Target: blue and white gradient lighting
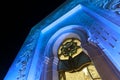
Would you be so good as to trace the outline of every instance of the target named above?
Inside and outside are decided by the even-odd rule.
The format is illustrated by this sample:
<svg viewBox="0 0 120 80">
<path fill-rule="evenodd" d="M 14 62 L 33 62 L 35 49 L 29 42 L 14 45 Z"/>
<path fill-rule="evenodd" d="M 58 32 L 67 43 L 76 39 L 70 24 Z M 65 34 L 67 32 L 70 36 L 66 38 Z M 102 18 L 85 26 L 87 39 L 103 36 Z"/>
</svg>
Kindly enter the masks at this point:
<svg viewBox="0 0 120 80">
<path fill-rule="evenodd" d="M 80 10 L 81 10 L 82 6 L 80 4 L 78 5 L 68 12 L 58 19 L 45 28 L 40 32 L 44 33 L 52 28 L 56 25 L 61 22 L 75 13 Z"/>
</svg>

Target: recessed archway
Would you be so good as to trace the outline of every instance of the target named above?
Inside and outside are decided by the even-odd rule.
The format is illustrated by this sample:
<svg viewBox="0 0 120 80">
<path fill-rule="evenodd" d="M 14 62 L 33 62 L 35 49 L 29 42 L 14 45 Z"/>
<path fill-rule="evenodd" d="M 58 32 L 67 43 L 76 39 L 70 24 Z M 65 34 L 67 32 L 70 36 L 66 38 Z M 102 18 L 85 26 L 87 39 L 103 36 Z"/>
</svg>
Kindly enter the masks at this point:
<svg viewBox="0 0 120 80">
<path fill-rule="evenodd" d="M 80 40 L 76 38 L 67 38 L 67 39 L 63 41 L 61 45 L 59 47 L 58 52 L 58 56 L 59 60 L 58 63 L 57 67 L 58 65 L 58 70 L 59 80 L 101 80 L 101 78 L 94 65 L 94 64 L 87 53 L 86 55 L 86 52 L 84 52 L 82 47 L 81 44 Z"/>
<path fill-rule="evenodd" d="M 81 46 L 83 45 L 83 46 L 88 43 L 88 35 L 86 30 L 82 27 L 78 25 L 71 25 L 67 26 L 57 31 L 49 40 L 47 44 L 45 53 L 44 53 L 48 60 L 49 58 L 50 60 L 50 62 L 51 63 L 46 65 L 44 65 L 48 67 L 43 71 L 48 72 L 48 73 L 45 73 L 44 77 L 45 75 L 46 79 L 48 77 L 50 78 L 48 79 L 57 80 L 59 79 L 58 66 L 60 64 L 58 64 L 60 60 L 58 57 L 58 50 L 63 41 L 65 41 L 67 39 L 72 39 L 70 38 L 74 39 L 73 38 L 78 40 L 80 41 L 80 45 L 82 48 L 82 52 L 83 51 L 85 55 L 89 56 L 88 52 Z M 49 74 L 49 77 L 47 74 L 48 74 L 50 73 L 52 74 L 51 77 Z M 51 64 L 51 65 L 49 68 L 49 66 Z"/>
<path fill-rule="evenodd" d="M 117 80 L 118 78 L 116 74 L 115 76 L 115 69 L 114 67 L 107 57 L 101 49 L 101 48 L 94 43 L 93 42 L 89 42 L 88 38 L 89 38 L 90 35 L 89 32 L 88 33 L 86 29 L 81 26 L 77 25 L 70 25 L 68 26 L 67 26 L 63 28 L 62 28 L 54 33 L 49 40 L 46 46 L 46 49 L 44 53 L 46 63 L 44 65 L 44 69 L 42 74 L 41 77 L 42 80 L 58 80 L 59 78 L 58 73 L 59 75 L 58 70 L 58 62 L 59 64 L 58 51 L 59 47 L 62 43 L 65 40 L 69 38 L 75 38 L 81 41 L 81 43 L 82 49 L 85 54 L 87 54 L 94 64 L 96 69 L 100 75 L 100 77 L 104 80 L 108 80 L 112 79 L 113 80 Z M 110 77 L 110 75 L 113 76 L 115 77 Z M 109 75 L 107 74 L 106 73 L 106 72 L 110 74 Z"/>
</svg>

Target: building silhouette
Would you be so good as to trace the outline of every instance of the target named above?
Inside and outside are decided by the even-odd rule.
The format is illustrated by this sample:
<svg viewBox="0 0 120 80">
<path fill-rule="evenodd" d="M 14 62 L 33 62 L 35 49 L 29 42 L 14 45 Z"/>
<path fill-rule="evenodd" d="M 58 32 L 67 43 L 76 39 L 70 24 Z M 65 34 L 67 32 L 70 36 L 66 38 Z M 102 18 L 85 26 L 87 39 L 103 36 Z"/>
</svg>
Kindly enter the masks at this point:
<svg viewBox="0 0 120 80">
<path fill-rule="evenodd" d="M 54 11 L 39 23 L 34 26 L 31 30 L 23 45 L 5 77 L 4 80 L 70 80 L 71 76 L 75 74 L 77 77 L 75 78 L 76 80 L 81 77 L 81 80 L 94 79 L 101 80 L 119 80 L 120 78 L 120 61 L 119 63 L 120 57 L 120 5 L 120 1 L 118 0 L 68 0 L 60 6 Z M 89 72 L 94 68 L 92 67 L 96 68 L 93 70 L 98 71 L 94 74 L 91 73 L 93 72 Z M 82 77 L 78 74 L 87 76 L 82 78 Z M 78 72 L 77 74 L 75 73 Z"/>
</svg>

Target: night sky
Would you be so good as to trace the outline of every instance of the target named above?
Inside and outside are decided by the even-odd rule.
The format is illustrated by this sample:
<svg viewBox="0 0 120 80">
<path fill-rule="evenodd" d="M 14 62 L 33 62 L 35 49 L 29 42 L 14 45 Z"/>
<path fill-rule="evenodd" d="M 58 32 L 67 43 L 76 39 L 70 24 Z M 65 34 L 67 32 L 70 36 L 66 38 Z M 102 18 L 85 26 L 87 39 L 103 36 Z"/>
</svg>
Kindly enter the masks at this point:
<svg viewBox="0 0 120 80">
<path fill-rule="evenodd" d="M 53 11 L 65 1 L 66 0 L 31 0 L 20 0 L 10 1 L 12 0 L 7 1 L 5 0 L 5 1 L 1 3 L 3 4 L 0 11 L 1 15 L 0 20 L 1 18 L 0 35 L 0 67 L 0 80 L 4 80 L 3 79 L 12 63 L 14 60 L 17 54 L 25 40 L 31 29 L 31 28 L 43 19 Z"/>
</svg>

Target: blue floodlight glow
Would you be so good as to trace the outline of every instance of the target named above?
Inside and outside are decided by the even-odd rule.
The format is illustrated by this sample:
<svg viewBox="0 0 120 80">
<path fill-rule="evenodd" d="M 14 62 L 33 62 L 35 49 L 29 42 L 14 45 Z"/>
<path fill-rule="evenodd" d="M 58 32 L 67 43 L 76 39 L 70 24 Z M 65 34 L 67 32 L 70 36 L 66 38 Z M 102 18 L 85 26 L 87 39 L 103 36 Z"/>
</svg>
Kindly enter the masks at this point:
<svg viewBox="0 0 120 80">
<path fill-rule="evenodd" d="M 78 11 L 81 10 L 81 5 L 79 3 L 78 5 L 68 12 L 58 19 L 45 28 L 40 32 L 44 33 L 52 28 L 60 22 L 67 18 Z"/>
<path fill-rule="evenodd" d="M 120 61 L 119 63 L 120 55 L 120 26 L 112 22 L 104 17 L 93 11 L 88 6 L 86 7 L 80 3 L 77 3 L 76 0 L 73 0 L 73 3 L 70 2 L 70 5 L 64 4 L 68 6 L 67 7 L 65 6 L 59 10 L 57 11 L 57 15 L 53 13 L 49 18 L 43 20 L 43 22 L 39 22 L 42 24 L 38 24 L 30 33 L 29 38 L 27 38 L 25 43 L 17 56 L 8 72 L 5 77 L 4 80 L 58 80 L 56 79 L 54 79 L 51 75 L 53 75 L 57 78 L 56 75 L 57 75 L 54 71 L 52 74 L 53 67 L 55 72 L 56 69 L 57 71 L 57 64 L 58 54 L 57 56 L 58 49 L 61 44 L 65 39 L 70 38 L 76 38 L 80 40 L 84 47 L 85 46 L 86 47 L 88 43 L 92 43 L 92 45 L 97 45 L 100 49 L 102 53 L 103 51 L 102 57 L 104 57 L 104 55 L 110 60 L 119 72 L 120 72 Z M 52 78 L 50 79 L 46 79 L 48 75 Z M 50 68 L 49 65 L 45 63 L 48 62 L 50 63 Z M 90 50 L 86 51 L 89 55 L 89 51 Z M 55 66 L 53 66 L 53 63 L 55 63 Z M 49 75 L 49 73 L 50 71 L 52 73 Z M 97 54 L 93 52 L 93 54 L 95 54 L 96 55 Z M 45 71 L 47 71 L 48 73 L 45 73 Z M 40 77 L 44 77 L 44 79 L 42 78 Z M 47 70 L 49 69 L 49 71 L 48 72 Z M 78 1 L 82 1 L 80 0 L 78 0 Z M 100 56 L 101 58 L 101 53 Z M 101 66 L 101 61 L 100 64 Z M 74 7 L 73 5 L 74 3 Z"/>
</svg>

